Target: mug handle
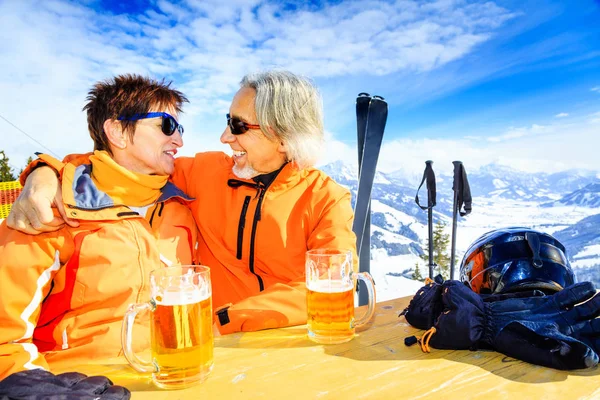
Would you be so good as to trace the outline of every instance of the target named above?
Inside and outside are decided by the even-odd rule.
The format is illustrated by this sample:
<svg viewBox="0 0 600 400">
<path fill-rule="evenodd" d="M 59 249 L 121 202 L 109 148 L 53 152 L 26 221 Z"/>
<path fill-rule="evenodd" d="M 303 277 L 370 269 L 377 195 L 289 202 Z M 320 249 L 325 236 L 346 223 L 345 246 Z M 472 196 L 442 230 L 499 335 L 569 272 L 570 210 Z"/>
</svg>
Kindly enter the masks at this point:
<svg viewBox="0 0 600 400">
<path fill-rule="evenodd" d="M 360 272 L 355 275 L 357 275 L 357 279 L 362 280 L 367 288 L 368 296 L 368 308 L 365 314 L 359 319 L 355 321 L 355 327 L 359 327 L 368 323 L 371 319 L 374 313 L 374 308 L 376 301 L 376 296 L 374 286 L 374 282 L 371 275 L 367 272 Z"/>
<path fill-rule="evenodd" d="M 153 373 L 157 372 L 156 366 L 151 362 L 147 362 L 140 359 L 134 352 L 132 346 L 132 332 L 135 318 L 140 311 L 148 310 L 153 311 L 153 306 L 149 303 L 143 303 L 141 304 L 134 304 L 129 307 L 124 316 L 122 327 L 122 336 L 121 334 L 122 347 L 125 357 L 131 366 L 137 371 L 141 373 Z"/>
</svg>

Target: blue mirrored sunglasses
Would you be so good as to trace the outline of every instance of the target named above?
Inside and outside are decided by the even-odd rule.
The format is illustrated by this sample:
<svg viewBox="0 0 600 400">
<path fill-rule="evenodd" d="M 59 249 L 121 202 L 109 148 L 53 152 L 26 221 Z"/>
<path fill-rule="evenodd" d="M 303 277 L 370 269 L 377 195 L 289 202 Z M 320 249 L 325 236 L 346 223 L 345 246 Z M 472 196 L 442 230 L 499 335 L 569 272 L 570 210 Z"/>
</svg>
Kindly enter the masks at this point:
<svg viewBox="0 0 600 400">
<path fill-rule="evenodd" d="M 142 119 L 162 117 L 161 130 L 165 135 L 170 136 L 177 130 L 179 131 L 180 135 L 183 135 L 184 129 L 182 125 L 178 123 L 174 117 L 167 113 L 163 112 L 149 112 L 151 113 L 139 114 L 135 114 L 130 117 L 121 116 L 117 118 L 120 121 L 124 120 L 129 121 L 134 121 Z"/>
</svg>

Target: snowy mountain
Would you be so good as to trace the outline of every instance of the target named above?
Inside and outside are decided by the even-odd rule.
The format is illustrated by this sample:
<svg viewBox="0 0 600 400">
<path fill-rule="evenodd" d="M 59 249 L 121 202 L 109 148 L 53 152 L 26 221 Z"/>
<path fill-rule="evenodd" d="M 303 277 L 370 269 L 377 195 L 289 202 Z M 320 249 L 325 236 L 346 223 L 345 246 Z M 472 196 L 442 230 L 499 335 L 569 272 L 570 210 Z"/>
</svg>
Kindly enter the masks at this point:
<svg viewBox="0 0 600 400">
<path fill-rule="evenodd" d="M 526 173 L 508 167 L 495 164 L 490 164 L 468 174 L 473 196 L 499 197 L 509 199 L 540 201 L 556 200 L 561 195 L 576 191 L 593 182 L 598 181 L 597 173 L 591 171 L 573 170 L 553 174 L 539 173 Z"/>
<path fill-rule="evenodd" d="M 499 197 L 511 199 L 549 199 L 549 193 L 544 187 L 544 177 L 538 174 L 526 174 L 505 166 L 491 164 L 471 173 L 467 172 L 473 196 Z"/>
<path fill-rule="evenodd" d="M 570 205 L 595 208 L 600 207 L 600 182 L 594 182 L 596 183 L 591 183 L 586 186 L 567 195 L 554 202 L 544 204 L 543 207 L 550 207 L 560 205 Z"/>
<path fill-rule="evenodd" d="M 600 178 L 597 172 L 573 169 L 571 170 L 555 173 L 548 176 L 547 180 L 550 187 L 555 188 L 566 193 L 575 191 L 591 183 L 598 182 Z"/>
<path fill-rule="evenodd" d="M 327 174 L 340 184 L 349 187 L 353 185 L 356 186 L 358 176 L 357 167 L 353 165 L 345 163 L 340 160 L 331 163 L 326 165 L 318 168 Z"/>
<path fill-rule="evenodd" d="M 579 280 L 591 280 L 600 288 L 600 216 L 597 209 L 600 205 L 600 185 L 597 172 L 573 170 L 554 174 L 532 174 L 492 164 L 467 173 L 473 197 L 473 213 L 464 218 L 459 218 L 456 243 L 456 252 L 459 263 L 467 247 L 483 233 L 502 227 L 513 226 L 528 226 L 557 236 L 565 245 Z M 397 291 L 417 289 L 401 280 L 411 277 L 417 263 L 425 276 L 425 264 L 420 257 L 426 251 L 425 246 L 427 238 L 427 212 L 416 206 L 415 197 L 422 176 L 411 175 L 402 170 L 389 173 L 377 172 L 372 194 L 371 243 L 372 260 L 371 273 L 377 276 L 378 291 L 387 295 L 378 295 L 379 301 L 403 295 Z M 437 191 L 437 204 L 433 211 L 434 223 L 446 222 L 446 233 L 450 234 L 452 218 L 452 176 L 436 173 Z M 357 186 L 357 167 L 338 161 L 320 168 L 338 182 L 351 190 L 355 199 Z M 419 195 L 422 204 L 427 202 L 426 188 L 421 188 Z"/>
<path fill-rule="evenodd" d="M 578 256 L 574 258 L 580 259 L 584 258 L 584 253 L 591 254 L 586 249 L 586 247 L 600 245 L 600 214 L 594 214 L 579 221 L 567 228 L 554 233 L 554 236 L 563 243 L 568 250 Z"/>
<path fill-rule="evenodd" d="M 569 227 L 563 230 L 557 232 L 553 235 L 564 244 L 567 249 L 569 258 L 577 274 L 579 280 L 591 280 L 599 289 L 600 285 L 600 214 L 596 214 L 585 218 Z"/>
</svg>

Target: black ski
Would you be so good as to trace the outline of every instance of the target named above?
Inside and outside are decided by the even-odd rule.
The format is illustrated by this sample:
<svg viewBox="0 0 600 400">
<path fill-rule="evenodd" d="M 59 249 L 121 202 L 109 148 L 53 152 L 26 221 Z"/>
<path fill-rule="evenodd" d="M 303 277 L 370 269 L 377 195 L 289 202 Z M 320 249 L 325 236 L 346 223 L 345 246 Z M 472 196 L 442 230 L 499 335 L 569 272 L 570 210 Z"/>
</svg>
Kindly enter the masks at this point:
<svg viewBox="0 0 600 400">
<path fill-rule="evenodd" d="M 387 104 L 383 98 L 379 96 L 372 97 L 365 93 L 360 93 L 356 101 L 357 123 L 357 132 L 359 168 L 357 196 L 355 205 L 353 230 L 357 237 L 357 249 L 361 271 L 370 272 L 370 224 L 371 218 L 370 205 L 371 193 L 387 117 Z M 367 294 L 364 290 L 359 295 L 359 305 L 367 304 Z"/>
<path fill-rule="evenodd" d="M 356 100 L 357 134 L 358 164 L 359 179 L 360 181 L 360 173 L 362 165 L 362 160 L 365 142 L 368 116 L 369 106 L 371 96 L 367 93 L 360 93 Z M 361 271 L 370 271 L 370 228 L 370 223 L 366 224 L 360 237 L 360 232 L 355 232 L 357 236 L 357 252 Z M 359 291 L 360 283 L 356 287 L 359 297 L 359 304 L 363 305 L 368 303 L 368 297 L 364 291 Z M 369 251 L 362 251 L 360 246 L 362 242 L 364 248 L 369 249 Z M 370 204 L 367 211 L 370 217 Z"/>
</svg>

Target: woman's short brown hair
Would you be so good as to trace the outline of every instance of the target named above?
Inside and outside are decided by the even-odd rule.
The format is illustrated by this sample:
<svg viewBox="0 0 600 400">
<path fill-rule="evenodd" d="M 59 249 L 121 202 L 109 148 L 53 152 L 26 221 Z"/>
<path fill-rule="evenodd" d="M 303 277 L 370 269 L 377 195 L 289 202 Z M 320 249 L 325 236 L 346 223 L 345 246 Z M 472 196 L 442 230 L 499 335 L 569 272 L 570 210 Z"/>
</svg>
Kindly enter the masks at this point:
<svg viewBox="0 0 600 400">
<path fill-rule="evenodd" d="M 149 112 L 152 107 L 162 110 L 168 108 L 174 108 L 179 113 L 184 102 L 188 102 L 187 98 L 179 91 L 170 88 L 171 82 L 160 81 L 134 74 L 117 75 L 110 79 L 96 83 L 88 93 L 87 103 L 82 110 L 87 112 L 88 130 L 93 141 L 95 150 L 104 150 L 112 154 L 107 137 L 103 128 L 104 122 L 109 119 L 128 118 L 136 114 L 144 114 Z M 123 132 L 127 132 L 132 141 L 137 121 L 121 120 Z"/>
</svg>

